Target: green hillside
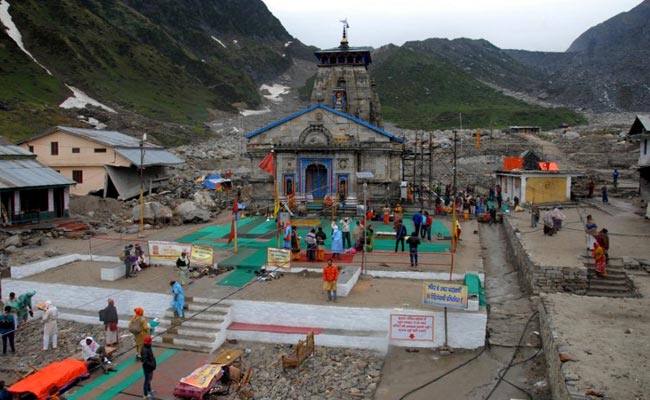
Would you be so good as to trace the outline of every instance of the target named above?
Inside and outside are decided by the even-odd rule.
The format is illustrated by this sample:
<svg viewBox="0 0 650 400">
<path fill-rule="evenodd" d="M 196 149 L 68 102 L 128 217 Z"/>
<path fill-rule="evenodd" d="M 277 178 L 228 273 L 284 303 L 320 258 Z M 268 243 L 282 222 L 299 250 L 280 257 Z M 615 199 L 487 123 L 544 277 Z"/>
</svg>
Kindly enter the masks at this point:
<svg viewBox="0 0 650 400">
<path fill-rule="evenodd" d="M 12 141 L 44 130 L 54 125 L 68 124 L 73 121 L 65 117 L 57 105 L 69 96 L 70 91 L 60 82 L 49 75 L 18 48 L 13 41 L 3 34 L 0 38 L 0 135 Z"/>
<path fill-rule="evenodd" d="M 562 123 L 576 124 L 584 121 L 579 115 L 567 109 L 557 108 L 550 109 L 531 105 L 504 95 L 477 80 L 473 76 L 453 65 L 441 60 L 435 53 L 420 51 L 408 48 L 392 46 L 381 51 L 372 72 L 379 92 L 385 119 L 403 128 L 418 129 L 454 128 L 459 126 L 459 112 L 463 117 L 463 128 L 490 127 L 498 128 L 513 125 L 536 125 L 545 128 L 559 127 Z"/>
<path fill-rule="evenodd" d="M 151 121 L 169 122 L 189 126 L 191 131 L 197 131 L 208 118 L 211 110 L 235 111 L 233 103 L 243 103 L 252 108 L 258 106 L 261 100 L 257 90 L 260 82 L 276 77 L 292 65 L 292 56 L 304 54 L 307 47 L 291 37 L 260 0 L 233 1 L 227 0 L 162 0 L 153 2 L 141 0 L 22 0 L 12 2 L 9 11 L 29 51 L 54 74 L 54 78 L 46 74 L 17 48 L 4 32 L 0 32 L 2 65 L 0 71 L 0 127 L 4 135 L 13 139 L 37 133 L 54 122 L 64 123 L 66 112 L 58 109 L 58 104 L 71 94 L 62 83 L 80 88 L 90 96 L 118 110 L 141 115 Z"/>
</svg>

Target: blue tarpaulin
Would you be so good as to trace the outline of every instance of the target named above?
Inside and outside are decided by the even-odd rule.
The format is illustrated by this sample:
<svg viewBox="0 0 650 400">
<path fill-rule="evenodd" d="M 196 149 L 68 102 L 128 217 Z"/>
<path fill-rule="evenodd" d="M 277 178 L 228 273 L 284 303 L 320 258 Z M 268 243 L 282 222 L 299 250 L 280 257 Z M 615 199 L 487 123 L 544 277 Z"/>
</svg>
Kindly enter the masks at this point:
<svg viewBox="0 0 650 400">
<path fill-rule="evenodd" d="M 202 184 L 204 187 L 215 190 L 220 185 L 225 188 L 231 188 L 231 180 L 222 178 L 220 174 L 215 173 L 206 177 Z"/>
</svg>

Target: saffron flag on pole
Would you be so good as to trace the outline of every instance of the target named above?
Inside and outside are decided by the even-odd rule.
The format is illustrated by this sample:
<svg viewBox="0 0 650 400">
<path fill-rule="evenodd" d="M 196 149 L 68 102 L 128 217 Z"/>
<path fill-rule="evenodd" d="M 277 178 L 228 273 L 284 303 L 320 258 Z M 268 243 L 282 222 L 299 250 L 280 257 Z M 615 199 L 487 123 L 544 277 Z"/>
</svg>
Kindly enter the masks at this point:
<svg viewBox="0 0 650 400">
<path fill-rule="evenodd" d="M 273 151 L 270 151 L 264 158 L 259 165 L 259 169 L 260 168 L 268 173 L 272 175 L 274 175 L 275 170 L 274 166 L 274 162 Z"/>
<path fill-rule="evenodd" d="M 228 238 L 228 244 L 230 244 L 235 237 L 235 220 L 233 219 L 231 223 L 231 229 Z"/>
<path fill-rule="evenodd" d="M 239 200 L 240 196 L 238 192 L 238 194 L 234 200 L 232 211 L 233 217 L 231 225 L 231 229 L 228 238 L 228 243 L 229 243 L 233 242 L 231 241 L 236 238 L 236 225 L 237 217 L 239 206 Z"/>
</svg>

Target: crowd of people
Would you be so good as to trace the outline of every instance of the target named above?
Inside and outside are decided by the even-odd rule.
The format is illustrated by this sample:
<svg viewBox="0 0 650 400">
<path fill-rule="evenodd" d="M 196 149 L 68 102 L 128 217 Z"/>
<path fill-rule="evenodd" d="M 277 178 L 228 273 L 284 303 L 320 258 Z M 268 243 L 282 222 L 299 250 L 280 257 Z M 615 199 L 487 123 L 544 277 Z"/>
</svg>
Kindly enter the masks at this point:
<svg viewBox="0 0 650 400">
<path fill-rule="evenodd" d="M 130 244 L 125 246 L 121 254 L 120 253 L 120 258 L 123 262 L 125 267 L 125 278 L 136 277 L 138 272 L 145 268 L 149 266 L 146 260 L 145 253 L 138 242 L 134 245 Z"/>
</svg>

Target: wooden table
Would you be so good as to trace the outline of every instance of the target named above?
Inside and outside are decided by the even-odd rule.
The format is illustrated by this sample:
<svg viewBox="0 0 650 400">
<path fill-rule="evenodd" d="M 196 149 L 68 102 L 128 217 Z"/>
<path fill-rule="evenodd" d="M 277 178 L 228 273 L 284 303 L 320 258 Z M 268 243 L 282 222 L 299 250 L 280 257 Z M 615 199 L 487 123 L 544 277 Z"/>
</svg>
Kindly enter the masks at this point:
<svg viewBox="0 0 650 400">
<path fill-rule="evenodd" d="M 234 363 L 241 364 L 241 357 L 244 351 L 235 349 L 230 349 L 222 352 L 218 355 L 212 360 L 211 364 L 220 364 L 225 366 L 229 366 Z"/>
</svg>

